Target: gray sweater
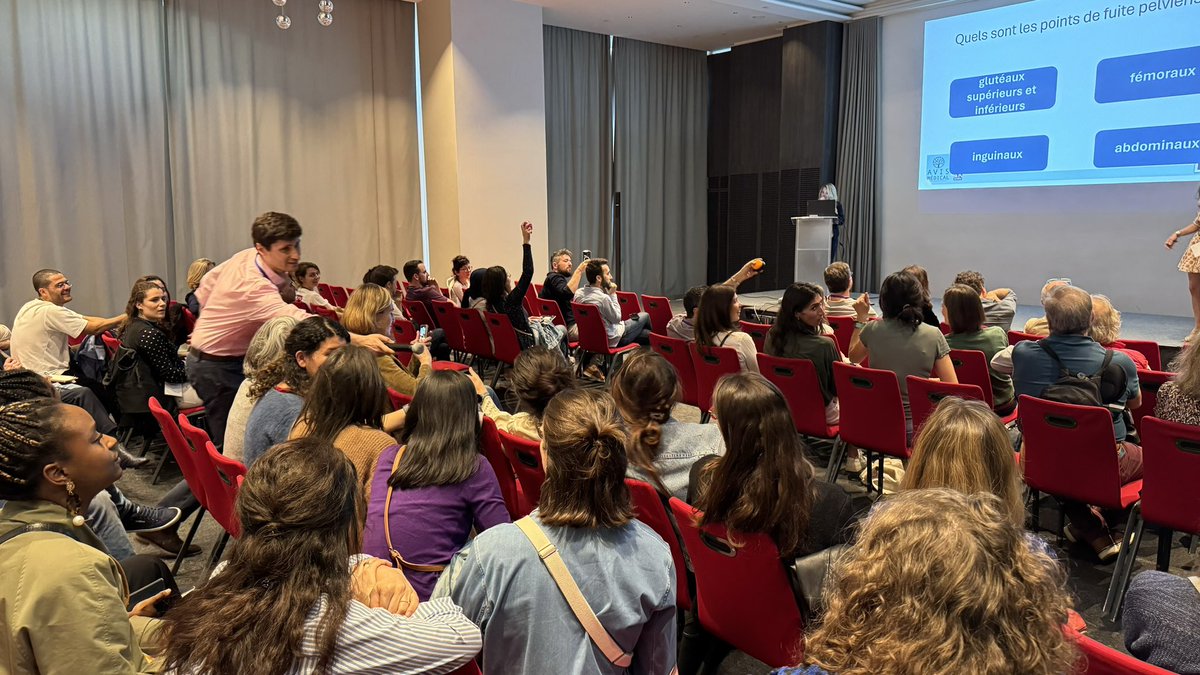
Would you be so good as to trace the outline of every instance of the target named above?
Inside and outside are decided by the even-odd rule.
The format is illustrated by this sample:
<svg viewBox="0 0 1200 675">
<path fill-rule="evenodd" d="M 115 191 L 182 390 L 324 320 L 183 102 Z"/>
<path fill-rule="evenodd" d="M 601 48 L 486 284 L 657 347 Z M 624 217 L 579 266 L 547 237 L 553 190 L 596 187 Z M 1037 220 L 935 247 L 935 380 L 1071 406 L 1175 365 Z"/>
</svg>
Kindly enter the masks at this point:
<svg viewBox="0 0 1200 675">
<path fill-rule="evenodd" d="M 1122 624 L 1125 644 L 1130 654 L 1146 662 L 1178 674 L 1200 674 L 1200 593 L 1189 579 L 1149 569 L 1137 575 L 1132 581 L 1126 598 Z"/>
<path fill-rule="evenodd" d="M 303 405 L 303 399 L 296 394 L 283 392 L 276 389 L 268 390 L 254 407 L 247 422 L 243 448 L 244 463 L 248 468 L 272 446 L 286 441 Z"/>
</svg>

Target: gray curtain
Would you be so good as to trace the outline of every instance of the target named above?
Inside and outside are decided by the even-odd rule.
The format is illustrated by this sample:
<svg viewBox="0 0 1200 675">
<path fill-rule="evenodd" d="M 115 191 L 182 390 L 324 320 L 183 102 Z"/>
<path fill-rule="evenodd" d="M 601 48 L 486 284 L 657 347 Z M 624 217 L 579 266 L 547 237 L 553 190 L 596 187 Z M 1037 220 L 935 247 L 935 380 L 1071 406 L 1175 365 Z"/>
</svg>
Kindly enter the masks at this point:
<svg viewBox="0 0 1200 675">
<path fill-rule="evenodd" d="M 839 136 L 837 146 L 837 187 L 847 216 L 842 235 L 845 244 L 845 258 L 855 273 L 856 287 L 862 290 L 876 290 L 881 280 L 880 234 L 876 212 L 877 158 L 881 17 L 871 17 L 850 22 L 845 25 L 842 65 Z"/>
<path fill-rule="evenodd" d="M 613 50 L 613 83 L 615 110 L 615 190 L 621 192 L 621 264 L 617 281 L 623 288 L 678 298 L 691 286 L 705 281 L 707 252 L 707 217 L 706 213 L 708 77 L 705 52 L 626 39 L 616 37 Z"/>
<path fill-rule="evenodd" d="M 303 257 L 318 263 L 329 282 L 354 286 L 367 268 L 382 261 L 397 266 L 406 259 L 422 257 L 415 96 L 413 4 L 391 0 L 363 0 L 337 4 L 333 26 L 321 27 L 316 20 L 315 4 L 286 8 L 294 13 L 291 29 L 281 32 L 273 22 L 278 10 L 268 2 L 237 0 L 167 0 L 167 26 L 171 169 L 177 270 L 201 256 L 219 260 L 251 244 L 249 229 L 256 214 L 272 209 L 294 214 L 304 228 Z"/>
<path fill-rule="evenodd" d="M 611 109 L 609 93 L 609 65 L 608 36 L 546 25 L 543 30 L 547 164 L 548 231 L 549 251 L 569 247 L 574 253 L 576 263 L 581 260 L 580 251 L 588 248 L 598 257 L 609 255 L 611 227 Z"/>
<path fill-rule="evenodd" d="M 9 324 L 22 303 L 34 296 L 30 275 L 42 266 L 60 269 L 73 281 L 75 298 L 70 307 L 84 314 L 111 316 L 123 309 L 133 278 L 146 273 L 169 274 L 167 232 L 168 209 L 162 62 L 163 14 L 158 0 L 0 0 L 0 139 L 0 246 L 5 260 L 0 273 L 0 323 Z"/>
</svg>

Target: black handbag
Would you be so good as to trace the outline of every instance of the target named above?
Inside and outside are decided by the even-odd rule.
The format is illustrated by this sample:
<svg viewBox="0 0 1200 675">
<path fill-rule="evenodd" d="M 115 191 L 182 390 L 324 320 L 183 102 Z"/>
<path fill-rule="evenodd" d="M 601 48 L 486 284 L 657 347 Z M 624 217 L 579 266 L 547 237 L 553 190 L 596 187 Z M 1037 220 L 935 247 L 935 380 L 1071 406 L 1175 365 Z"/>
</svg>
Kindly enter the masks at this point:
<svg viewBox="0 0 1200 675">
<path fill-rule="evenodd" d="M 826 578 L 833 564 L 846 548 L 846 545 L 836 545 L 811 554 L 794 559 L 788 568 L 797 602 L 806 621 L 820 615 L 823 610 L 822 594 Z"/>
</svg>

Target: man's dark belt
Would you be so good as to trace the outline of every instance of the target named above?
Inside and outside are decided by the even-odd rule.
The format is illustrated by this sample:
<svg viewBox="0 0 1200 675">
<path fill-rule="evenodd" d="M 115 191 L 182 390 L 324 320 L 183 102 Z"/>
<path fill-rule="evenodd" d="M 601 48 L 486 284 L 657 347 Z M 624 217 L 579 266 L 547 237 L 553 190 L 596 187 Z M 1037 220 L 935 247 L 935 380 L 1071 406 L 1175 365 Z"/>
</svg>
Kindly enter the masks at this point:
<svg viewBox="0 0 1200 675">
<path fill-rule="evenodd" d="M 209 354 L 193 347 L 189 347 L 189 354 L 201 360 L 220 362 L 232 362 L 244 360 L 244 355 L 236 356 L 226 356 Z"/>
</svg>

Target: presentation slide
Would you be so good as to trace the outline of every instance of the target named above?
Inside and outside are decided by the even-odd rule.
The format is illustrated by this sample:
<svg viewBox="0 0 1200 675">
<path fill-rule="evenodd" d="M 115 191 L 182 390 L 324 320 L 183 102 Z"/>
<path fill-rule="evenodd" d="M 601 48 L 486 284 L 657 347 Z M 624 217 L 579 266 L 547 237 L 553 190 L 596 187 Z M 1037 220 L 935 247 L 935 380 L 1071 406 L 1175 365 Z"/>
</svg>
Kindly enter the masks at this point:
<svg viewBox="0 0 1200 675">
<path fill-rule="evenodd" d="M 919 173 L 918 190 L 1191 181 L 1200 179 L 1200 0 L 1142 0 L 1133 2 L 1038 0 L 1025 3 L 925 22 Z"/>
</svg>

